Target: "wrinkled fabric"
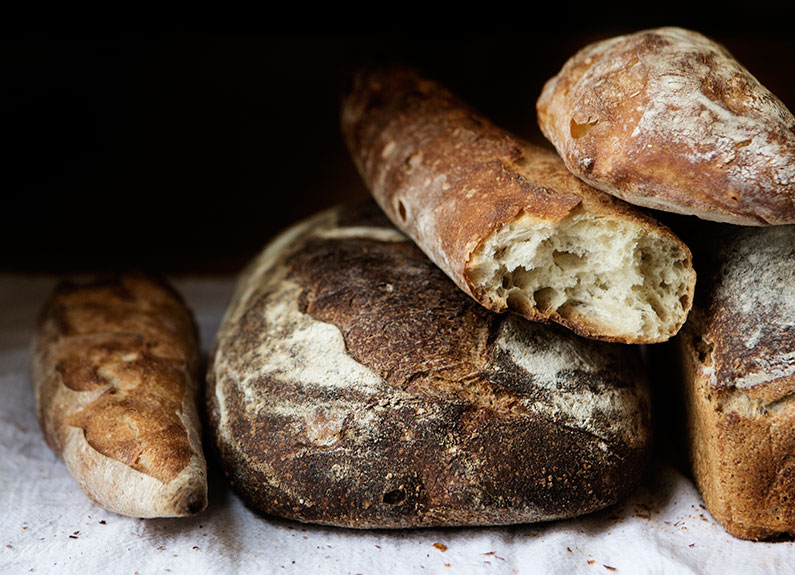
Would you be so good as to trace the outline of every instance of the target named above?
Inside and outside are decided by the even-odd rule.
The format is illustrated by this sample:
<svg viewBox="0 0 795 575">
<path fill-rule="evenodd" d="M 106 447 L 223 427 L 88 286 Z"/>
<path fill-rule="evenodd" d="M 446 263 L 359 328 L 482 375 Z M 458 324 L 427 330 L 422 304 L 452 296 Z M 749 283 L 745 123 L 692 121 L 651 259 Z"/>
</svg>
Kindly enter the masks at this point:
<svg viewBox="0 0 795 575">
<path fill-rule="evenodd" d="M 256 514 L 245 507 L 227 485 L 210 458 L 210 497 L 208 509 L 194 518 L 145 520 L 118 516 L 94 506 L 75 484 L 62 461 L 47 446 L 38 427 L 29 370 L 29 347 L 37 313 L 56 282 L 54 278 L 0 275 L 0 574 L 32 573 L 85 574 L 92 573 L 185 573 L 189 575 L 247 573 L 357 573 L 383 575 L 387 573 L 661 573 L 786 573 L 795 565 L 795 543 L 757 543 L 732 538 L 710 516 L 692 482 L 659 457 L 653 461 L 641 486 L 624 503 L 582 518 L 541 524 L 491 528 L 422 529 L 399 531 L 377 530 L 361 531 L 306 525 Z M 173 280 L 196 315 L 205 354 L 209 348 L 233 288 L 233 279 L 196 279 Z"/>
</svg>

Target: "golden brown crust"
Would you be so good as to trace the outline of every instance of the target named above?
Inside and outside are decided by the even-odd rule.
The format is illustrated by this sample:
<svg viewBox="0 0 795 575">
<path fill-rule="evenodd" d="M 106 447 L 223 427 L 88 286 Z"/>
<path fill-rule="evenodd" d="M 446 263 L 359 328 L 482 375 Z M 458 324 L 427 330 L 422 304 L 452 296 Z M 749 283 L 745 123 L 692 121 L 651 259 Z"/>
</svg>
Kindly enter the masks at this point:
<svg viewBox="0 0 795 575">
<path fill-rule="evenodd" d="M 355 163 L 376 200 L 392 221 L 412 238 L 465 292 L 473 294 L 464 271 L 478 244 L 497 227 L 513 219 L 523 210 L 551 221 L 563 219 L 582 202 L 582 196 L 575 191 L 549 190 L 522 175 L 519 166 L 522 162 L 543 163 L 526 157 L 528 149 L 525 144 L 481 117 L 437 83 L 426 80 L 409 70 L 388 70 L 358 74 L 343 109 L 342 129 Z"/>
<path fill-rule="evenodd" d="M 197 333 L 191 314 L 174 290 L 160 281 L 144 276 L 132 275 L 81 285 L 59 284 L 41 314 L 34 349 L 34 377 L 40 421 L 47 442 L 61 455 L 80 484 L 98 504 L 119 514 L 150 517 L 193 514 L 206 506 L 206 471 L 200 444 L 196 406 L 198 355 Z M 138 483 L 144 492 L 134 493 Z"/>
<path fill-rule="evenodd" d="M 525 212 L 544 223 L 556 223 L 581 210 L 598 217 L 607 216 L 674 240 L 684 255 L 686 268 L 691 268 L 689 250 L 669 230 L 630 205 L 592 188 L 572 175 L 555 153 L 530 145 L 487 121 L 441 86 L 421 77 L 413 70 L 393 69 L 359 73 L 343 106 L 342 130 L 354 160 L 372 195 L 394 224 L 407 234 L 463 290 L 492 311 L 505 312 L 508 304 L 496 301 L 474 287 L 470 276 L 474 254 L 487 237 Z M 596 321 L 572 311 L 564 315 L 552 310 L 543 311 L 531 305 L 512 309 L 530 320 L 557 322 L 586 337 L 622 342 L 651 343 L 626 334 L 609 332 Z M 694 273 L 687 291 L 691 295 L 695 278 Z M 689 301 L 680 320 L 686 317 Z"/>
<path fill-rule="evenodd" d="M 713 239 L 700 254 L 703 270 L 694 310 L 678 338 L 684 365 L 685 402 L 688 409 L 690 452 L 694 476 L 710 512 L 733 535 L 750 540 L 795 535 L 795 328 L 792 323 L 795 301 L 795 227 L 738 230 L 727 227 L 713 231 Z"/>
<path fill-rule="evenodd" d="M 555 146 L 571 172 L 592 185 L 632 203 L 661 210 L 694 215 L 706 219 L 745 225 L 787 224 L 795 222 L 795 116 L 721 46 L 699 34 L 678 28 L 661 28 L 610 39 L 587 46 L 569 60 L 558 75 L 548 81 L 537 103 L 538 120 L 543 133 Z"/>
</svg>

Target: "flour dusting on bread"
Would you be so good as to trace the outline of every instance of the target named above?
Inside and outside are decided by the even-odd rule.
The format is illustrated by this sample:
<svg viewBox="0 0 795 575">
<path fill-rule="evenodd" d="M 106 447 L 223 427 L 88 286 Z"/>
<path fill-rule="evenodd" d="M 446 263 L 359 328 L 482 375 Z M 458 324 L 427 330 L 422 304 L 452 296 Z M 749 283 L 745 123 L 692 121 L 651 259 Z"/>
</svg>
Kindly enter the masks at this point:
<svg viewBox="0 0 795 575">
<path fill-rule="evenodd" d="M 761 225 L 795 223 L 795 116 L 722 46 L 700 34 L 679 28 L 670 27 L 644 31 L 599 42 L 583 48 L 566 63 L 558 75 L 548 81 L 537 103 L 539 125 L 573 173 L 591 185 L 637 205 L 741 225 Z"/>
</svg>

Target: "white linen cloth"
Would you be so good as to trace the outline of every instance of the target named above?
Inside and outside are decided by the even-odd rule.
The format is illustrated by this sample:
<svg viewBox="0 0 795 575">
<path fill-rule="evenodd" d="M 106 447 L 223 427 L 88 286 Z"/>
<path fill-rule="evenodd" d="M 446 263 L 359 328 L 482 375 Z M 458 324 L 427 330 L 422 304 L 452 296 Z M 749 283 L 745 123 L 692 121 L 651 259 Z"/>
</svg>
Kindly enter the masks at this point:
<svg viewBox="0 0 795 575">
<path fill-rule="evenodd" d="M 45 444 L 37 422 L 30 378 L 28 348 L 39 309 L 55 283 L 55 278 L 0 275 L 0 575 L 31 573 L 86 574 L 202 574 L 265 573 L 330 574 L 451 573 L 594 573 L 669 574 L 688 573 L 795 573 L 795 543 L 757 543 L 732 538 L 710 516 L 692 482 L 661 460 L 654 460 L 643 482 L 627 501 L 583 518 L 539 524 L 494 528 L 475 528 L 359 531 L 307 525 L 259 515 L 246 508 L 211 467 L 209 509 L 193 518 L 142 520 L 115 515 L 93 505 L 76 485 L 61 460 Z M 232 289 L 234 279 L 193 279 L 173 280 L 196 314 L 205 353 L 211 344 Z"/>
</svg>

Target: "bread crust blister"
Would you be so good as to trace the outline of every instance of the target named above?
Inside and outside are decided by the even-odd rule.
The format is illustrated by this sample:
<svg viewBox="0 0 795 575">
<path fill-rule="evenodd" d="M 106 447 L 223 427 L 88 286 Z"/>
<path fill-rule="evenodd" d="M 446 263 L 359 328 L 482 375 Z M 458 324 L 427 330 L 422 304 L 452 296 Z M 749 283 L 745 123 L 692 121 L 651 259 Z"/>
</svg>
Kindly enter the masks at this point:
<svg viewBox="0 0 795 575">
<path fill-rule="evenodd" d="M 650 446 L 648 392 L 634 348 L 582 339 L 558 327 L 530 323 L 516 316 L 490 313 L 462 292 L 401 233 L 392 227 L 374 203 L 326 211 L 291 228 L 273 241 L 242 276 L 214 343 L 207 387 L 208 420 L 227 478 L 247 503 L 259 511 L 301 521 L 357 528 L 397 528 L 450 525 L 497 525 L 569 517 L 602 508 L 622 498 L 639 481 Z"/>
<path fill-rule="evenodd" d="M 207 503 L 206 463 L 203 455 L 197 405 L 199 354 L 196 328 L 191 313 L 177 293 L 163 281 L 142 275 L 128 275 L 80 284 L 60 283 L 42 310 L 32 348 L 32 377 L 36 393 L 39 422 L 49 445 L 62 457 L 72 475 L 91 500 L 109 511 L 135 517 L 163 517 L 192 515 L 204 509 Z"/>
<path fill-rule="evenodd" d="M 543 133 L 553 144 L 571 172 L 591 185 L 631 203 L 660 210 L 693 215 L 709 220 L 751 226 L 795 223 L 795 116 L 722 46 L 696 32 L 668 26 L 612 38 L 586 46 L 566 62 L 561 71 L 547 82 L 537 103 L 538 121 Z"/>
</svg>

